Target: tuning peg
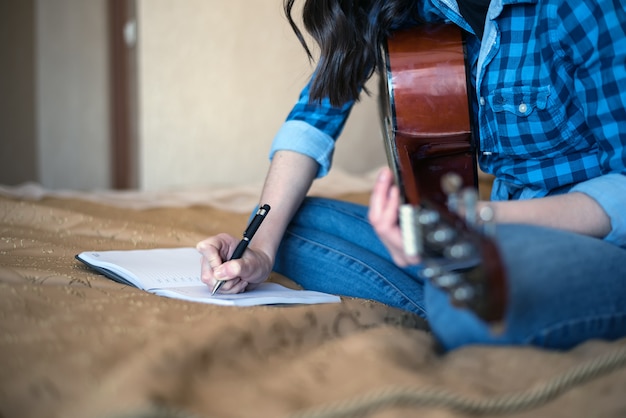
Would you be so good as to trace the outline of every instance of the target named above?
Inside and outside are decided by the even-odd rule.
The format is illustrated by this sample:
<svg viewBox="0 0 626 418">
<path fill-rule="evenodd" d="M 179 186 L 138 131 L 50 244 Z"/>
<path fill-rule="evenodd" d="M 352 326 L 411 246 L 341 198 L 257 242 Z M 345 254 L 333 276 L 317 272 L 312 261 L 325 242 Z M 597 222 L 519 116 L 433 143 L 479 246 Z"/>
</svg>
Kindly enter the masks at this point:
<svg viewBox="0 0 626 418">
<path fill-rule="evenodd" d="M 420 273 L 421 277 L 431 282 L 435 286 L 444 289 L 450 289 L 456 286 L 461 282 L 462 278 L 457 272 L 449 271 L 442 267 L 437 265 L 430 265 L 422 269 Z"/>
<path fill-rule="evenodd" d="M 461 200 L 463 207 L 463 211 L 465 220 L 467 224 L 472 226 L 477 224 L 477 212 L 478 194 L 476 190 L 472 188 L 467 188 L 462 191 L 461 195 Z"/>
<path fill-rule="evenodd" d="M 448 172 L 441 177 L 441 187 L 443 191 L 447 194 L 451 194 L 458 193 L 463 185 L 463 181 L 460 175 L 454 172 Z"/>
<path fill-rule="evenodd" d="M 443 253 L 445 257 L 449 259 L 460 260 L 464 260 L 476 256 L 476 247 L 472 243 L 468 242 L 458 242 L 446 248 Z"/>
<path fill-rule="evenodd" d="M 419 273 L 419 275 L 423 278 L 427 280 L 431 280 L 436 277 L 444 273 L 444 269 L 440 266 L 436 265 L 426 265 Z"/>
<path fill-rule="evenodd" d="M 431 226 L 435 224 L 440 221 L 440 214 L 436 210 L 426 209 L 421 209 L 417 215 L 417 220 L 420 225 L 424 227 Z"/>
<path fill-rule="evenodd" d="M 451 302 L 456 306 L 468 306 L 473 304 L 478 293 L 473 285 L 469 284 L 463 277 L 463 273 L 455 271 L 449 271 L 440 266 L 430 265 L 421 270 L 420 275 L 423 278 L 430 281 L 434 286 L 447 292 L 450 296 Z"/>
<path fill-rule="evenodd" d="M 481 221 L 484 234 L 491 237 L 495 236 L 495 212 L 491 206 L 488 205 L 481 208 L 478 215 Z"/>
<path fill-rule="evenodd" d="M 449 290 L 454 288 L 458 286 L 462 281 L 462 277 L 458 273 L 452 272 L 448 272 L 434 277 L 431 281 L 435 286 L 445 290 Z"/>
<path fill-rule="evenodd" d="M 440 184 L 442 191 L 447 195 L 447 201 L 448 209 L 453 212 L 458 212 L 458 203 L 459 191 L 461 190 L 463 183 L 461 176 L 454 172 L 450 172 L 445 174 L 441 177 Z"/>
<path fill-rule="evenodd" d="M 427 241 L 434 246 L 439 247 L 446 245 L 450 243 L 455 239 L 457 235 L 456 231 L 452 228 L 443 225 L 433 229 L 433 230 L 427 233 L 426 238 Z"/>
<path fill-rule="evenodd" d="M 473 286 L 468 284 L 464 284 L 454 288 L 450 292 L 450 296 L 454 305 L 467 305 L 471 304 L 473 300 L 476 296 L 476 292 Z"/>
</svg>

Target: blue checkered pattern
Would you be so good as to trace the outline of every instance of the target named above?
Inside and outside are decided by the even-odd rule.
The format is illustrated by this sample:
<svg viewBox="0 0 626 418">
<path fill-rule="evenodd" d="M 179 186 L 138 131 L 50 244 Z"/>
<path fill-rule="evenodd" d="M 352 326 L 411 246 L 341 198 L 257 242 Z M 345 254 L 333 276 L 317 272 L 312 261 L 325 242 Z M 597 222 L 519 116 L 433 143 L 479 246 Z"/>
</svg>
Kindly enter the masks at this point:
<svg viewBox="0 0 626 418">
<path fill-rule="evenodd" d="M 504 4 L 485 39 L 486 56 L 479 82 L 479 123 L 481 135 L 481 166 L 511 185 L 511 198 L 524 187 L 530 187 L 545 195 L 608 172 L 626 174 L 626 7 L 615 1 L 579 1 L 517 1 L 515 5 Z"/>
<path fill-rule="evenodd" d="M 315 127 L 329 136 L 336 140 L 342 131 L 354 103 L 355 102 L 349 102 L 338 108 L 330 105 L 329 101 L 325 99 L 320 103 L 311 103 L 309 97 L 310 85 L 307 85 L 302 91 L 298 101 L 287 117 L 287 120 L 295 120 L 305 122 Z"/>
<path fill-rule="evenodd" d="M 626 7 L 621 0 L 492 0 L 482 43 L 473 35 L 467 38 L 468 58 L 477 94 L 474 114 L 478 122 L 480 137 L 479 162 L 483 170 L 497 176 L 492 199 L 534 198 L 563 192 L 611 174 L 610 182 L 595 181 L 582 191 L 591 195 L 595 189 L 604 189 L 595 197 L 605 209 L 626 207 L 626 196 L 617 196 L 610 192 L 616 185 L 626 188 L 626 53 Z M 332 144 L 338 137 L 353 104 L 349 103 L 339 109 L 332 108 L 327 101 L 317 105 L 308 104 L 308 86 L 288 118 L 286 128 L 292 120 L 306 122 L 320 131 L 315 140 Z M 444 19 L 471 31 L 470 26 L 461 18 L 454 0 L 427 0 L 415 3 L 424 18 L 432 21 Z M 289 129 L 285 129 L 275 139 L 273 150 L 290 149 L 310 155 L 317 160 L 330 164 L 333 148 L 326 151 L 329 155 L 321 156 L 307 150 L 307 141 L 299 140 L 296 146 L 289 146 Z M 613 225 L 622 224 L 626 227 L 626 214 L 623 209 L 616 209 L 610 215 Z M 620 232 L 619 245 L 626 244 L 626 230 Z M 319 173 L 325 173 L 329 167 L 322 167 Z"/>
</svg>

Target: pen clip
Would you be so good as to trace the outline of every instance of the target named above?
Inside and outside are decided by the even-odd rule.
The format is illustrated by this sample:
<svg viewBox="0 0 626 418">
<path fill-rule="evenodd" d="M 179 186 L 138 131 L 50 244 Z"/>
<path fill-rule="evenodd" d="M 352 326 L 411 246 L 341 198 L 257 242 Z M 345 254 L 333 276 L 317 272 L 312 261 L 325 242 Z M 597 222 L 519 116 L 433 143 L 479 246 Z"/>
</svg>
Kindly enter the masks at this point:
<svg viewBox="0 0 626 418">
<path fill-rule="evenodd" d="M 243 234 L 244 239 L 248 238 L 248 241 L 252 239 L 257 230 L 260 226 L 263 220 L 269 211 L 271 206 L 265 204 L 257 210 L 256 214 L 246 229 Z"/>
</svg>

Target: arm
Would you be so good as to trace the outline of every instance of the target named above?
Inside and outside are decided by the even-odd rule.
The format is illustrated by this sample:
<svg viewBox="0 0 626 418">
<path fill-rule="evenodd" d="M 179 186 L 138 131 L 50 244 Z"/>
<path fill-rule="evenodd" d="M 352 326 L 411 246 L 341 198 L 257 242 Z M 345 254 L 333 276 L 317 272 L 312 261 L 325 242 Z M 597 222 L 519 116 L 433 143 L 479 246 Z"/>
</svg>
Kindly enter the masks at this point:
<svg viewBox="0 0 626 418">
<path fill-rule="evenodd" d="M 479 207 L 489 205 L 493 207 L 496 215 L 495 221 L 501 223 L 517 223 L 534 224 L 549 227 L 563 229 L 600 238 L 604 237 L 610 232 L 612 227 L 610 217 L 594 198 L 582 192 L 573 192 L 566 194 L 526 200 L 483 202 L 479 202 Z M 386 168 L 381 171 L 371 196 L 369 215 L 370 222 L 391 255 L 395 263 L 401 266 L 405 266 L 418 263 L 420 258 L 407 256 L 404 251 L 401 233 L 398 223 L 398 211 L 400 204 L 399 192 L 390 169 Z"/>
<path fill-rule="evenodd" d="M 317 103 L 310 103 L 308 84 L 303 90 L 298 101 L 274 139 L 270 153 L 271 164 L 265 182 L 261 196 L 260 204 L 269 204 L 272 208 L 241 259 L 237 260 L 227 261 L 240 240 L 227 234 L 220 234 L 209 238 L 199 243 L 197 247 L 203 254 L 201 278 L 211 289 L 217 280 L 228 280 L 219 290 L 223 293 L 237 293 L 246 290 L 249 284 L 255 285 L 264 281 L 271 272 L 278 247 L 289 222 L 302 202 L 311 185 L 314 178 L 324 176 L 330 168 L 335 141 L 340 134 L 353 104 L 349 103 L 339 108 L 332 107 L 327 99 Z"/>
<path fill-rule="evenodd" d="M 272 208 L 241 259 L 224 262 L 234 250 L 240 239 L 226 234 L 217 235 L 200 242 L 197 247 L 203 255 L 201 278 L 211 289 L 217 280 L 229 280 L 220 287 L 220 293 L 237 293 L 245 291 L 249 284 L 255 285 L 264 281 L 271 272 L 278 247 L 289 222 L 302 202 L 318 170 L 318 163 L 308 156 L 290 151 L 277 151 L 274 155 L 265 182 L 261 196 L 260 204 L 269 204 Z"/>
<path fill-rule="evenodd" d="M 489 205 L 494 209 L 496 223 L 521 223 L 532 224 L 566 230 L 600 238 L 604 238 L 611 230 L 610 218 L 600 205 L 592 198 L 585 194 L 578 192 L 540 198 L 525 200 L 500 201 L 490 202 L 480 202 L 479 207 Z"/>
<path fill-rule="evenodd" d="M 269 204 L 272 208 L 271 214 L 268 214 L 267 224 L 263 230 L 259 230 L 254 241 L 254 248 L 264 252 L 270 259 L 273 265 L 275 255 L 288 224 L 299 207 L 311 185 L 318 170 L 318 164 L 308 156 L 291 151 L 283 150 L 275 154 L 270 167 L 261 196 L 261 202 Z"/>
</svg>

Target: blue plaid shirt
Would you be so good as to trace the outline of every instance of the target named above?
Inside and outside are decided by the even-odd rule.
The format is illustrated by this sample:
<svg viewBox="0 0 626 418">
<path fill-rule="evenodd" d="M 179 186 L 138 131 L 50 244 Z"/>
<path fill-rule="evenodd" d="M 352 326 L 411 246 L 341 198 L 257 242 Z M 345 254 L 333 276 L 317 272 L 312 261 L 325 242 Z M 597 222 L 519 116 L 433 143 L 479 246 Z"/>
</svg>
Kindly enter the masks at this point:
<svg viewBox="0 0 626 418">
<path fill-rule="evenodd" d="M 626 8 L 612 0 L 491 0 L 482 43 L 475 37 L 467 37 L 468 60 L 477 94 L 475 113 L 480 133 L 479 164 L 484 171 L 496 175 L 491 199 L 525 199 L 575 191 L 586 193 L 602 206 L 611 219 L 612 229 L 606 240 L 626 248 Z M 310 156 L 320 163 L 319 176 L 325 176 L 331 165 L 334 146 L 354 103 L 335 108 L 326 101 L 310 105 L 307 85 L 274 141 L 270 157 L 278 150 L 293 150 Z M 469 32 L 472 27 L 460 16 L 455 0 L 425 0 L 416 4 L 425 20 L 453 22 Z"/>
</svg>

